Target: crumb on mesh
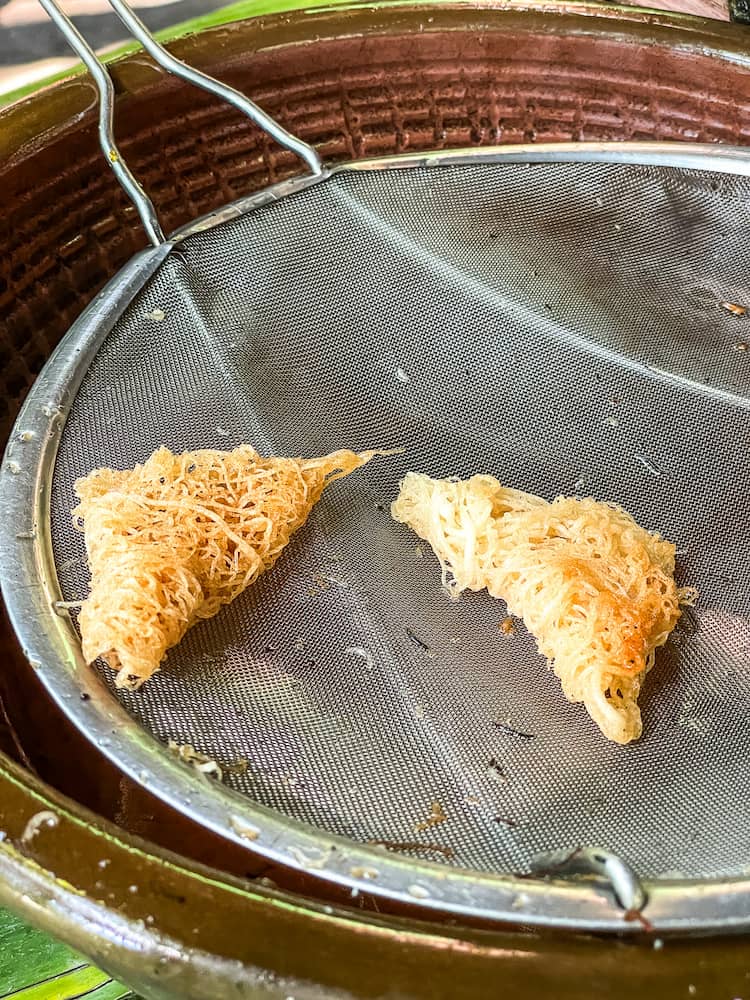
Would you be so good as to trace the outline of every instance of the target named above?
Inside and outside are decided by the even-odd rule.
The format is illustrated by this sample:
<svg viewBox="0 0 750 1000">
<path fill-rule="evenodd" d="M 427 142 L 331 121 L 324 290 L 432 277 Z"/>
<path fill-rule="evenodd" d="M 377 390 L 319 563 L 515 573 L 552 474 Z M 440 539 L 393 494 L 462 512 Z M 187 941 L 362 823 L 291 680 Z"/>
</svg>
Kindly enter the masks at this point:
<svg viewBox="0 0 750 1000">
<path fill-rule="evenodd" d="M 447 816 L 440 802 L 435 799 L 431 804 L 431 812 L 427 819 L 419 822 L 415 825 L 414 829 L 417 833 L 422 832 L 434 826 L 441 824 L 447 820 Z"/>
</svg>

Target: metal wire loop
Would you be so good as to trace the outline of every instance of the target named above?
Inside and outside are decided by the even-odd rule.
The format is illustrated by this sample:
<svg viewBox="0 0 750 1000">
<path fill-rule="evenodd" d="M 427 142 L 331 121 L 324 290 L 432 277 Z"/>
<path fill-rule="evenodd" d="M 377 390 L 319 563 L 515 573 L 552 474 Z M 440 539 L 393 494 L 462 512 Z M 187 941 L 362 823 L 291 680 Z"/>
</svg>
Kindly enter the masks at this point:
<svg viewBox="0 0 750 1000">
<path fill-rule="evenodd" d="M 137 211 L 150 241 L 155 245 L 163 244 L 166 239 L 153 204 L 128 167 L 116 145 L 113 132 L 114 86 L 108 70 L 56 0 L 39 0 L 42 6 L 92 75 L 100 97 L 98 131 L 100 146 L 109 165 Z M 219 97 L 234 106 L 282 146 L 297 154 L 316 176 L 323 173 L 322 162 L 315 148 L 294 136 L 267 115 L 264 111 L 238 91 L 187 65 L 173 56 L 154 39 L 146 27 L 123 0 L 109 0 L 112 8 L 133 36 L 156 62 L 169 72 Z"/>
<path fill-rule="evenodd" d="M 39 0 L 42 6 L 90 72 L 99 93 L 99 109 L 98 132 L 100 145 L 106 160 L 137 211 L 150 241 L 155 245 L 165 242 L 165 236 L 160 224 L 153 204 L 124 161 L 117 147 L 113 133 L 114 85 L 108 71 L 91 47 L 60 7 L 56 0 Z"/>
<path fill-rule="evenodd" d="M 235 107 L 257 125 L 279 144 L 293 152 L 307 164 L 314 176 L 323 172 L 322 162 L 314 147 L 292 135 L 254 103 L 237 90 L 186 64 L 169 53 L 167 49 L 155 40 L 146 27 L 124 0 L 109 0 L 111 6 L 123 23 L 154 60 L 169 72 L 223 99 Z"/>
</svg>

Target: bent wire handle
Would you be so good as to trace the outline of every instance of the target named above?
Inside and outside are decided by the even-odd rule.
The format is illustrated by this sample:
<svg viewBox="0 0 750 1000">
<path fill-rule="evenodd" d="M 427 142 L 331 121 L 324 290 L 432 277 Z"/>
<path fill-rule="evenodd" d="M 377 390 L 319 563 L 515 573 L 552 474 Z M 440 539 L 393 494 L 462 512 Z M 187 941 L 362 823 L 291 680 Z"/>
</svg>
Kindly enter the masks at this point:
<svg viewBox="0 0 750 1000">
<path fill-rule="evenodd" d="M 647 904 L 647 897 L 638 875 L 625 861 L 612 852 L 597 847 L 579 847 L 572 851 L 551 851 L 538 854 L 532 859 L 531 872 L 542 877 L 558 876 L 562 877 L 582 875 L 587 876 L 597 876 L 608 883 L 618 905 L 628 913 L 639 913 Z"/>
<path fill-rule="evenodd" d="M 111 6 L 123 23 L 154 60 L 169 72 L 221 98 L 235 107 L 257 125 L 280 145 L 293 152 L 309 166 L 313 176 L 323 173 L 322 162 L 315 148 L 294 136 L 286 130 L 254 103 L 237 90 L 190 66 L 171 55 L 165 47 L 156 41 L 146 27 L 124 0 L 109 0 Z"/>
<path fill-rule="evenodd" d="M 113 134 L 114 85 L 107 69 L 59 5 L 58 0 L 39 0 L 42 6 L 89 70 L 98 89 L 100 98 L 98 131 L 100 144 L 106 158 L 119 182 L 136 208 L 149 238 L 156 246 L 165 243 L 165 237 L 152 202 L 125 163 L 117 148 Z M 323 171 L 322 161 L 314 147 L 292 135 L 240 92 L 189 66 L 173 56 L 154 38 L 124 0 L 110 0 L 110 4 L 123 23 L 154 60 L 169 72 L 221 98 L 238 109 L 277 142 L 297 155 L 308 165 L 313 175 L 320 175 Z"/>
<path fill-rule="evenodd" d="M 99 93 L 99 111 L 98 132 L 100 145 L 107 161 L 124 190 L 137 210 L 150 241 L 156 246 L 165 242 L 165 237 L 152 203 L 121 157 L 113 136 L 114 85 L 108 72 L 95 53 L 55 0 L 38 0 L 73 49 L 89 70 Z"/>
</svg>

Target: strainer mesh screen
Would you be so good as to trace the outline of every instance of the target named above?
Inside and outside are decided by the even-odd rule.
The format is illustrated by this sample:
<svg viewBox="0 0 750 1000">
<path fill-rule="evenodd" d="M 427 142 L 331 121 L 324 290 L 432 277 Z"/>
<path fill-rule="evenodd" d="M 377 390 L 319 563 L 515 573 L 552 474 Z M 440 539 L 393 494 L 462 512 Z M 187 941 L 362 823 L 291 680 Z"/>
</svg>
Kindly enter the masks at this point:
<svg viewBox="0 0 750 1000">
<path fill-rule="evenodd" d="M 253 799 L 314 826 L 355 839 L 422 844 L 415 856 L 477 869 L 523 871 L 537 851 L 592 843 L 616 851 L 644 875 L 736 875 L 750 861 L 750 569 L 748 448 L 750 444 L 750 321 L 719 305 L 750 303 L 747 276 L 750 184 L 713 175 L 616 164 L 468 166 L 344 174 L 183 243 L 132 304 L 96 358 L 65 428 L 53 483 L 53 536 L 58 572 L 66 600 L 86 596 L 88 581 L 82 538 L 71 526 L 74 480 L 97 466 L 131 467 L 163 444 L 178 450 L 252 443 L 261 453 L 312 456 L 340 448 L 405 446 L 405 455 L 379 461 L 331 487 L 273 571 L 219 616 L 194 628 L 142 691 L 116 696 L 159 739 L 188 743 L 224 764 L 248 761 L 224 781 Z M 440 476 L 491 472 L 509 485 L 546 496 L 582 494 L 619 502 L 641 523 L 678 543 L 680 583 L 698 585 L 702 597 L 661 652 L 642 696 L 644 737 L 626 748 L 607 743 L 580 706 L 569 705 L 520 622 L 513 637 L 499 631 L 505 605 L 479 592 L 453 604 L 441 590 L 438 564 L 428 547 L 388 515 L 400 478 L 409 468 Z M 418 831 L 438 802 L 447 819 Z"/>
</svg>

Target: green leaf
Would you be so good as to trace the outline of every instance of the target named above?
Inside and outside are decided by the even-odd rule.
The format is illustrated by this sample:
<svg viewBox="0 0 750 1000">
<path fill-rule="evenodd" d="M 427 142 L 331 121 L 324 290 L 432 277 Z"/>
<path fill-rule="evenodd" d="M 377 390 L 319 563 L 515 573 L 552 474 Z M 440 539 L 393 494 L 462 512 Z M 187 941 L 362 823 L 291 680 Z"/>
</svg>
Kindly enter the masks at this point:
<svg viewBox="0 0 750 1000">
<path fill-rule="evenodd" d="M 105 973 L 91 966 L 86 965 L 62 973 L 59 975 L 7 995 L 8 1000 L 69 1000 L 90 995 L 98 987 L 111 983 L 113 979 Z"/>
<path fill-rule="evenodd" d="M 72 1000 L 84 997 L 88 1000 L 123 1000 L 132 995 L 128 989 L 115 981 L 107 974 L 89 965 L 83 957 L 66 946 L 23 922 L 7 911 L 0 909 L 0 1000 Z"/>
</svg>

